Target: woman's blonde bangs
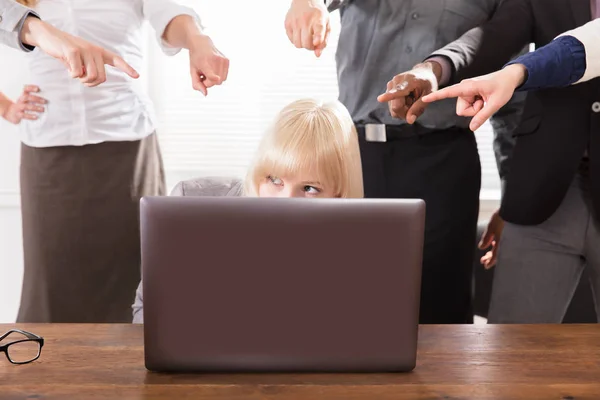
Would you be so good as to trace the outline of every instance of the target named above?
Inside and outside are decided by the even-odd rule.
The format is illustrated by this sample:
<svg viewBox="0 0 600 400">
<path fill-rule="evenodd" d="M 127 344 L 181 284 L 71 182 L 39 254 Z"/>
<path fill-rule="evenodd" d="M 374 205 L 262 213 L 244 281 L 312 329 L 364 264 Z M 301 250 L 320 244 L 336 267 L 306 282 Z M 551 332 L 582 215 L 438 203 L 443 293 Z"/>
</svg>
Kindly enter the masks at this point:
<svg viewBox="0 0 600 400">
<path fill-rule="evenodd" d="M 325 143 L 314 135 L 305 133 L 279 131 L 274 137 L 274 141 L 262 152 L 261 157 L 257 159 L 255 167 L 254 180 L 258 182 L 270 175 L 281 177 L 287 177 L 311 174 L 323 185 L 329 187 L 336 193 L 340 194 L 342 184 L 341 179 L 342 167 L 337 149 L 331 146 L 331 141 Z M 310 128 L 305 132 L 313 132 Z"/>
<path fill-rule="evenodd" d="M 263 139 L 258 149 L 257 156 L 246 180 L 246 195 L 257 195 L 258 187 L 269 175 L 283 177 L 303 175 L 309 173 L 314 174 L 320 183 L 329 188 L 340 197 L 362 197 L 362 174 L 356 134 L 348 114 L 340 114 L 336 103 L 326 105 L 314 100 L 300 100 L 289 105 L 282 110 L 275 122 Z M 358 165 L 359 185 L 349 174 L 356 171 Z"/>
</svg>

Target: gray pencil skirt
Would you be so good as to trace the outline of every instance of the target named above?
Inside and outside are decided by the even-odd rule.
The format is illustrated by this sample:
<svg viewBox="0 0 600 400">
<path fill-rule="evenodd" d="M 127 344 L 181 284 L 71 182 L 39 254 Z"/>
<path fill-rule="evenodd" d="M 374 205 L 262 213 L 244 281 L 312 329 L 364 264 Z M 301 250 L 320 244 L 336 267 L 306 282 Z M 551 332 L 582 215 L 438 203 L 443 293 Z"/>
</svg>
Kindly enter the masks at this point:
<svg viewBox="0 0 600 400">
<path fill-rule="evenodd" d="M 156 133 L 138 141 L 107 142 L 78 147 L 74 146 L 35 148 L 22 144 L 20 178 L 24 259 L 24 274 L 20 306 L 17 323 L 107 323 L 132 322 L 131 306 L 140 277 L 139 199 L 146 195 L 165 195 L 165 182 L 161 155 Z"/>
</svg>

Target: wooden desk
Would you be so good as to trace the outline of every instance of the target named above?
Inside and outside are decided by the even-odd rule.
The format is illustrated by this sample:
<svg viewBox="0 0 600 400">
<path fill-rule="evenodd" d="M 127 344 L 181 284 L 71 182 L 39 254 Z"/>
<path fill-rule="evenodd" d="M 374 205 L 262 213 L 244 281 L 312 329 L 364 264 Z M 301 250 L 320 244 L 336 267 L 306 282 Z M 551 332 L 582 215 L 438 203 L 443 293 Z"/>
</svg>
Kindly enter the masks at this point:
<svg viewBox="0 0 600 400">
<path fill-rule="evenodd" d="M 421 326 L 418 365 L 414 372 L 405 374 L 291 374 L 269 375 L 254 374 L 242 375 L 171 375 L 146 372 L 143 361 L 142 327 L 130 325 L 25 325 L 18 327 L 43 336 L 46 342 L 39 361 L 19 367 L 0 359 L 0 399 L 181 399 L 345 399 L 529 399 L 600 399 L 600 325 L 510 326 Z M 13 325 L 0 325 L 0 333 L 10 329 Z"/>
</svg>

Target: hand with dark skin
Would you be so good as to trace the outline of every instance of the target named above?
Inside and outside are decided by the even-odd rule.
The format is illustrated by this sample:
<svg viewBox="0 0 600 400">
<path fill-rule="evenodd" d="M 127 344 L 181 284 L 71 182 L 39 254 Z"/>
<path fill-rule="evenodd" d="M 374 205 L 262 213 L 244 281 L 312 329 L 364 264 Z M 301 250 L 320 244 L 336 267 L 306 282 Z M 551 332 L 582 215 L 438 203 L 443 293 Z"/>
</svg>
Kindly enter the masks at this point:
<svg viewBox="0 0 600 400">
<path fill-rule="evenodd" d="M 408 124 L 413 124 L 425 111 L 428 104 L 421 101 L 423 97 L 437 90 L 442 71 L 440 64 L 434 61 L 428 61 L 421 64 L 417 64 L 412 70 L 396 75 L 387 85 L 387 91 L 378 97 L 378 101 L 382 103 L 387 102 L 392 117 L 406 120 Z"/>
<path fill-rule="evenodd" d="M 504 225 L 504 222 L 499 214 L 499 210 L 496 210 L 493 214 L 483 235 L 478 246 L 480 250 L 488 249 L 491 245 L 491 250 L 486 253 L 480 260 L 485 269 L 489 269 L 496 265 L 499 246 L 500 241 Z"/>
</svg>

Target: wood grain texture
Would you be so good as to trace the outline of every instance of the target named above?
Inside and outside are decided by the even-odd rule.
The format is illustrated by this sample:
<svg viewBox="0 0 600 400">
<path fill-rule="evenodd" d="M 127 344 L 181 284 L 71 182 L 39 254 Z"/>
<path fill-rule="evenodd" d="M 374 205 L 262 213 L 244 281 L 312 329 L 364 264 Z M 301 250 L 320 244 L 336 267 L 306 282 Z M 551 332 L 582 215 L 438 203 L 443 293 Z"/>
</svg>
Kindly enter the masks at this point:
<svg viewBox="0 0 600 400">
<path fill-rule="evenodd" d="M 500 325 L 420 326 L 418 365 L 412 373 L 398 374 L 162 374 L 147 372 L 143 359 L 143 331 L 141 326 L 127 325 L 34 325 L 22 324 L 17 327 L 43 336 L 46 342 L 39 360 L 31 364 L 16 367 L 0 357 L 0 399 L 221 399 L 397 399 L 401 398 L 414 399 L 600 399 L 600 325 Z M 0 325 L 1 333 L 17 325 Z"/>
</svg>

